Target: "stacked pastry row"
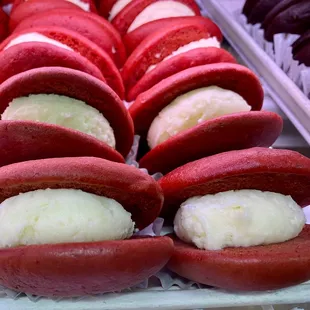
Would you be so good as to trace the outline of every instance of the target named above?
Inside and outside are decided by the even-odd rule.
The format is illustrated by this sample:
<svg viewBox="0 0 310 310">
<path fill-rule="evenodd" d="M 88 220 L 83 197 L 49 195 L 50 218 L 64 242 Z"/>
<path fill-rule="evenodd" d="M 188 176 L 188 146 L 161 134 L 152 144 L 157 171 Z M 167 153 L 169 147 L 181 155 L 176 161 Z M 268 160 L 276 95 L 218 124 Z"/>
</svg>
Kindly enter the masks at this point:
<svg viewBox="0 0 310 310">
<path fill-rule="evenodd" d="M 310 10 L 310 2 L 307 0 L 276 0 L 272 1 L 264 0 L 247 0 L 244 5 L 242 12 L 246 18 L 247 23 L 254 26 L 251 34 L 259 41 L 261 42 L 260 33 L 262 33 L 266 42 L 261 45 L 276 61 L 279 66 L 299 85 L 302 83 L 300 75 L 302 70 L 310 66 L 309 56 L 310 46 L 309 42 L 310 32 L 309 14 Z M 271 51 L 267 42 L 273 43 L 273 50 Z M 304 82 L 306 85 L 305 90 L 308 89 L 308 83 Z"/>
<path fill-rule="evenodd" d="M 103 1 L 96 3 L 86 1 L 30 0 L 14 2 L 9 22 L 11 34 L 1 45 L 0 60 L 5 72 L 0 88 L 0 142 L 1 148 L 0 167 L 0 284 L 10 289 L 41 296 L 78 296 L 118 291 L 132 286 L 155 274 L 165 266 L 180 275 L 194 281 L 230 290 L 267 290 L 287 287 L 310 279 L 309 227 L 301 207 L 309 204 L 310 160 L 293 151 L 269 149 L 282 131 L 282 119 L 275 113 L 262 111 L 263 90 L 258 78 L 247 68 L 237 64 L 232 55 L 220 48 L 222 37 L 220 30 L 212 21 L 201 16 L 195 2 L 188 0 Z M 125 164 L 125 159 L 131 149 L 134 133 L 142 137 L 139 164 L 151 173 L 160 172 L 165 175 L 158 182 L 140 170 Z M 150 225 L 160 215 L 168 224 L 173 222 L 175 235 L 162 237 L 138 236 L 134 233 Z M 131 102 L 127 110 L 123 98 Z"/>
</svg>

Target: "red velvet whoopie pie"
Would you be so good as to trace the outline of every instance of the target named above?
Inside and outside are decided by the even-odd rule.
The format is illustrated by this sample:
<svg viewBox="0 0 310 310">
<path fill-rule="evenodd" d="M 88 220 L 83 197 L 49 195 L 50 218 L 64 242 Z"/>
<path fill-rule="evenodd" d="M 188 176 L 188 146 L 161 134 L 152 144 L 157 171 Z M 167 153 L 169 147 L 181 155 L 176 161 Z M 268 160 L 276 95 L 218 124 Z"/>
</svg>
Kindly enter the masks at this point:
<svg viewBox="0 0 310 310">
<path fill-rule="evenodd" d="M 232 91 L 240 95 L 251 108 L 251 111 L 228 114 L 203 121 L 170 137 L 153 148 L 140 159 L 140 167 L 148 169 L 152 173 L 160 172 L 165 173 L 194 160 L 221 152 L 258 146 L 268 147 L 273 144 L 282 131 L 283 122 L 280 116 L 273 112 L 261 111 L 264 95 L 262 87 L 258 79 L 252 71 L 245 67 L 237 64 L 218 63 L 191 68 L 178 73 L 162 81 L 147 91 L 139 95 L 129 109 L 131 115 L 134 122 L 136 134 L 146 137 L 152 123 L 162 110 L 178 97 L 196 89 L 213 86 Z"/>
<path fill-rule="evenodd" d="M 132 0 L 129 4 L 124 7 L 111 21 L 114 27 L 118 30 L 122 37 L 128 32 L 132 24 L 138 15 L 150 6 L 159 1 L 157 0 Z M 184 6 L 188 8 L 191 13 L 185 16 L 195 16 L 193 15 L 201 16 L 200 10 L 198 6 L 194 0 L 163 0 L 159 2 L 168 1 L 174 5 L 176 4 L 172 2 L 177 2 Z M 163 12 L 165 16 L 161 16 L 162 18 L 179 16 L 174 13 L 170 16 L 167 16 L 167 12 Z M 158 15 L 156 19 L 160 19 Z"/>
<path fill-rule="evenodd" d="M 183 20 L 185 21 L 162 30 L 157 31 L 143 40 L 131 54 L 125 64 L 122 71 L 122 75 L 125 87 L 127 93 L 131 93 L 132 89 L 139 81 L 146 74 L 153 71 L 150 67 L 166 61 L 164 59 L 183 46 L 199 40 L 212 38 L 218 36 L 222 39 L 220 32 L 215 32 L 211 33 L 208 27 L 200 20 L 194 19 L 196 20 Z"/>
<path fill-rule="evenodd" d="M 31 67 L 38 67 L 42 64 L 50 62 L 51 63 L 55 59 L 46 59 L 50 48 L 51 50 L 57 48 L 51 43 L 43 41 L 46 39 L 52 39 L 64 45 L 62 49 L 58 45 L 57 50 L 61 49 L 62 55 L 66 52 L 75 52 L 76 56 L 80 58 L 79 55 L 88 60 L 98 68 L 109 86 L 119 95 L 121 99 L 124 99 L 125 91 L 122 79 L 118 69 L 109 55 L 97 45 L 85 37 L 74 31 L 62 27 L 50 26 L 38 27 L 29 28 L 20 31 L 16 31 L 0 44 L 0 52 L 5 56 L 13 53 L 12 57 L 26 60 L 26 66 Z M 28 47 L 36 53 L 36 46 L 41 39 L 45 45 L 47 50 L 46 54 L 38 55 L 34 58 L 32 53 L 26 53 L 26 47 Z M 15 70 L 25 71 L 22 66 L 20 68 L 14 65 L 16 64 L 11 62 L 3 65 L 14 69 L 10 71 L 18 72 Z M 67 60 L 65 56 L 59 66 L 65 66 L 66 60 Z M 12 45 L 17 44 L 13 51 L 7 47 Z M 5 76 L 10 75 L 3 70 L 2 75 Z M 28 45 L 30 41 L 33 45 Z M 4 49 L 8 49 L 7 50 L 3 52 Z"/>
<path fill-rule="evenodd" d="M 63 27 L 74 31 L 87 38 L 105 51 L 113 60 L 118 67 L 121 68 L 126 60 L 126 52 L 120 36 L 116 30 L 108 21 L 94 13 L 88 13 L 86 12 L 67 9 L 57 9 L 40 13 L 25 19 L 20 23 L 19 23 L 15 29 L 16 32 L 27 30 L 30 28 L 39 27 L 48 27 L 52 26 Z"/>
<path fill-rule="evenodd" d="M 143 236 L 120 240 L 114 240 L 87 242 L 77 242 L 49 244 L 24 244 L 17 247 L 0 248 L 0 284 L 11 289 L 39 296 L 48 296 L 71 297 L 98 294 L 119 291 L 140 283 L 160 270 L 168 262 L 173 250 L 173 241 L 168 237 L 147 237 Z M 0 168 L 0 200 L 1 204 L 6 199 L 23 193 L 47 189 L 75 189 L 113 199 L 120 203 L 125 210 L 131 213 L 132 219 L 138 228 L 142 229 L 154 221 L 161 209 L 163 201 L 162 191 L 156 181 L 138 169 L 127 165 L 92 157 L 75 157 L 37 160 L 13 164 Z"/>
<path fill-rule="evenodd" d="M 95 136 L 73 129 L 50 123 L 40 122 L 39 118 L 29 118 L 32 120 L 25 120 L 22 116 L 11 118 L 2 118 L 0 122 L 0 143 L 1 147 L 0 166 L 27 160 L 57 157 L 92 156 L 99 157 L 119 162 L 124 162 L 124 158 L 130 151 L 133 141 L 133 135 L 134 131 L 132 121 L 123 103 L 110 87 L 103 82 L 85 73 L 67 68 L 51 67 L 28 70 L 12 77 L 0 85 L 0 114 L 2 114 L 13 99 L 38 94 L 53 94 L 65 96 L 79 100 L 96 109 L 106 118 L 112 128 L 116 143 L 115 149 Z"/>
<path fill-rule="evenodd" d="M 191 197 L 236 190 L 249 189 L 272 192 L 291 196 L 294 201 L 302 207 L 310 204 L 310 160 L 298 153 L 288 150 L 280 150 L 265 148 L 254 148 L 245 150 L 228 152 L 201 159 L 178 168 L 158 181 L 164 192 L 165 201 L 163 213 L 169 217 L 174 215 L 184 201 Z M 310 279 L 310 225 L 305 225 L 303 230 L 296 238 L 280 243 L 265 245 L 245 247 L 229 247 L 219 250 L 202 250 L 175 237 L 175 248 L 173 256 L 168 264 L 168 268 L 180 275 L 193 281 L 227 290 L 238 291 L 257 291 L 278 289 L 299 284 Z"/>
</svg>

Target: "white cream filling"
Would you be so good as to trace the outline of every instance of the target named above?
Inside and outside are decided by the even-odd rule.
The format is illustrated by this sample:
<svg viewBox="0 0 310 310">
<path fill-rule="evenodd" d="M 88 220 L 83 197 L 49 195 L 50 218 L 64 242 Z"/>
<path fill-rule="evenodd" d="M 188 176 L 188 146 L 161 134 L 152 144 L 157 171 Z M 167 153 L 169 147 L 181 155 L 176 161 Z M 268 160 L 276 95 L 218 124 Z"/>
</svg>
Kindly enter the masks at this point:
<svg viewBox="0 0 310 310">
<path fill-rule="evenodd" d="M 213 47 L 220 48 L 220 43 L 215 36 L 211 38 L 198 40 L 199 41 L 194 41 L 190 43 L 180 47 L 162 60 L 160 63 L 169 59 L 175 56 L 189 51 L 195 49 L 200 48 Z M 146 73 L 150 72 L 151 71 L 156 68 L 158 64 L 154 64 L 156 65 L 152 65 L 147 69 Z M 160 57 L 160 55 L 155 55 L 156 59 Z"/>
<path fill-rule="evenodd" d="M 131 219 L 131 215 L 115 200 L 84 192 L 80 190 L 68 189 L 48 189 L 44 190 L 38 190 L 21 194 L 7 199 L 0 205 L 0 225 L 1 229 L 0 242 L 0 247 L 12 247 L 35 244 L 47 244 L 81 242 L 91 242 L 109 240 L 118 240 L 128 238 L 132 236 L 134 229 L 134 223 Z"/>
<path fill-rule="evenodd" d="M 70 2 L 74 4 L 79 7 L 85 11 L 89 12 L 90 11 L 90 7 L 89 3 L 84 2 L 79 0 L 64 0 Z M 24 0 L 27 1 L 29 0 Z"/>
<path fill-rule="evenodd" d="M 240 95 L 232 91 L 223 89 L 216 86 L 211 86 L 194 90 L 180 96 L 175 99 L 159 113 L 157 117 L 153 121 L 148 132 L 147 140 L 150 148 L 153 148 L 162 143 L 171 137 L 185 130 L 193 127 L 204 121 L 225 115 L 245 111 L 250 111 L 251 107 L 247 103 Z"/>
<path fill-rule="evenodd" d="M 22 97 L 14 99 L 5 110 L 1 117 L 2 120 L 28 120 L 49 123 L 77 130 L 95 137 L 98 139 L 103 141 L 115 149 L 115 140 L 114 133 L 107 119 L 96 109 L 79 100 L 64 96 L 61 96 L 53 94 L 39 94 L 37 95 L 31 95 L 27 97 Z"/>
<path fill-rule="evenodd" d="M 132 0 L 118 0 L 113 6 L 110 12 L 108 20 L 111 21 L 115 18 L 115 16 L 125 8 Z"/>
<path fill-rule="evenodd" d="M 8 48 L 22 43 L 31 42 L 39 42 L 51 44 L 62 48 L 67 50 L 74 51 L 70 47 L 58 41 L 51 39 L 46 36 L 42 35 L 43 34 L 32 32 L 34 33 L 29 33 L 23 34 L 18 36 L 12 40 L 11 40 L 9 44 L 5 46 L 4 50 L 8 49 Z"/>
<path fill-rule="evenodd" d="M 176 215 L 174 222 L 174 228 L 175 232 L 180 239 L 188 243 L 194 243 L 199 249 L 214 250 L 218 250 L 228 247 L 246 247 L 271 244 L 283 242 L 295 238 L 301 232 L 306 222 L 306 219 L 303 211 L 291 197 L 276 193 L 270 192 L 264 192 L 256 190 L 239 190 L 218 193 L 214 195 L 207 195 L 200 197 L 194 197 L 187 200 L 182 204 Z"/>
<path fill-rule="evenodd" d="M 128 33 L 145 24 L 152 21 L 164 18 L 175 17 L 190 16 L 194 16 L 195 14 L 190 8 L 182 3 L 175 1 L 158 1 L 153 3 L 146 7 L 143 11 L 138 14 L 128 29 Z"/>
</svg>

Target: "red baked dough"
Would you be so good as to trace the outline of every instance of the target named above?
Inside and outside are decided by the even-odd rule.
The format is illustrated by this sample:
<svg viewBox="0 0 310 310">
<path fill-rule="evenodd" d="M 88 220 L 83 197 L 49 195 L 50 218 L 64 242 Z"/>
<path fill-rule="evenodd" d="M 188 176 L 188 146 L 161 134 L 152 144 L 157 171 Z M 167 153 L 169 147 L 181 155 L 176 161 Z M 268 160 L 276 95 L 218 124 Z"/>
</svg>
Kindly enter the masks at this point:
<svg viewBox="0 0 310 310">
<path fill-rule="evenodd" d="M 5 50 L 0 53 L 0 65 L 1 69 L 0 74 L 0 84 L 12 76 L 31 69 L 43 67 L 65 67 L 81 71 L 89 74 L 105 82 L 105 80 L 100 70 L 92 63 L 90 61 L 79 54 L 69 50 L 64 49 L 60 47 L 45 43 L 37 42 L 32 42 L 28 43 L 24 43 L 13 46 Z"/>
<path fill-rule="evenodd" d="M 151 71 L 145 74 L 127 94 L 127 101 L 130 102 L 135 100 L 138 95 L 146 91 L 160 82 L 164 79 L 170 76 L 187 69 L 193 67 L 209 64 L 216 63 L 236 63 L 235 59 L 230 53 L 223 49 L 219 48 L 211 47 L 206 48 L 197 48 L 184 53 L 182 53 L 171 58 L 161 62 Z"/>
<path fill-rule="evenodd" d="M 135 132 L 141 136 L 145 137 L 152 122 L 162 109 L 171 103 L 177 97 L 192 90 L 209 86 L 217 86 L 238 93 L 252 107 L 252 111 L 256 111 L 262 108 L 264 93 L 259 80 L 253 72 L 242 65 L 225 63 L 217 63 L 190 68 L 182 71 L 162 81 L 147 91 L 139 95 L 134 103 L 130 106 L 129 111 L 133 119 L 135 126 Z"/>
<path fill-rule="evenodd" d="M 262 291 L 279 289 L 299 284 L 310 280 L 310 225 L 306 225 L 302 233 L 296 238 L 292 240 L 278 244 L 258 246 L 245 248 L 228 248 L 218 251 L 211 251 L 201 250 L 191 245 L 186 244 L 179 240 L 175 240 L 175 249 L 171 259 L 168 264 L 168 268 L 182 276 L 194 281 L 233 291 Z"/>
<path fill-rule="evenodd" d="M 108 121 L 113 129 L 116 141 L 116 149 L 125 157 L 129 152 L 133 142 L 133 133 L 134 131 L 132 121 L 123 103 L 110 87 L 101 81 L 85 73 L 67 68 L 53 67 L 48 68 L 41 68 L 30 70 L 12 77 L 0 85 L 0 114 L 2 114 L 10 102 L 15 98 L 25 96 L 32 94 L 56 94 L 71 97 L 83 101 L 101 112 Z"/>
<path fill-rule="evenodd" d="M 165 29 L 175 25 L 181 24 L 185 22 L 191 22 L 200 24 L 207 29 L 211 37 L 217 37 L 218 41 L 222 42 L 223 37 L 221 31 L 217 25 L 213 21 L 208 18 L 200 16 L 190 16 L 186 17 L 176 17 L 166 18 L 149 22 L 139 27 L 127 34 L 123 37 L 123 41 L 129 56 L 134 50 L 145 38 L 159 30 Z"/>
<path fill-rule="evenodd" d="M 120 290 L 139 283 L 160 270 L 167 262 L 171 255 L 173 248 L 172 240 L 168 237 L 150 238 L 136 238 L 138 239 L 96 242 L 37 245 L 25 246 L 0 250 L 0 284 L 9 288 L 41 296 L 79 296 Z M 160 211 L 163 200 L 162 191 L 155 181 L 148 175 L 133 167 L 96 158 L 83 157 L 79 158 L 71 158 L 49 159 L 25 162 L 7 166 L 0 169 L 0 184 L 1 202 L 8 197 L 37 189 L 54 188 L 70 188 L 77 189 L 114 199 L 123 205 L 125 209 L 132 213 L 132 217 L 139 227 L 144 227 L 153 221 Z"/>
<path fill-rule="evenodd" d="M 31 160 L 49 158 L 68 157 L 91 156 L 123 163 L 124 159 L 119 153 L 105 143 L 87 134 L 68 128 L 46 123 L 29 121 L 0 121 L 0 146 L 1 150 L 0 157 L 0 167 L 14 163 Z"/>
<path fill-rule="evenodd" d="M 116 292 L 138 284 L 161 270 L 167 263 L 173 251 L 173 241 L 168 237 L 152 237 L 117 241 L 108 241 L 93 243 L 80 243 L 28 246 L 6 249 L 0 249 L 0 283 L 8 288 L 30 294 L 50 297 L 54 296 L 67 297 L 83 296 L 111 292 Z"/>
<path fill-rule="evenodd" d="M 123 37 L 126 34 L 128 29 L 134 20 L 137 16 L 139 14 L 147 7 L 151 4 L 159 0 L 132 0 L 124 9 L 119 12 L 112 21 L 111 21 L 113 25 Z M 171 0 L 176 1 L 188 6 L 196 15 L 201 16 L 200 10 L 198 6 L 194 0 Z M 164 1 L 166 0 L 161 0 Z"/>
<path fill-rule="evenodd" d="M 96 14 L 76 10 L 74 11 L 66 9 L 59 9 L 57 10 L 51 10 L 47 12 L 36 14 L 35 18 L 31 17 L 24 19 L 15 29 L 15 31 L 21 31 L 35 27 L 47 27 L 54 26 L 63 27 L 76 32 L 92 41 L 108 53 L 108 54 L 114 61 L 118 67 L 122 67 L 122 66 L 126 59 L 126 53 L 125 48 L 118 33 L 110 23 Z"/>
<path fill-rule="evenodd" d="M 248 189 L 255 189 L 263 191 L 269 191 L 291 196 L 300 206 L 305 206 L 310 204 L 310 160 L 299 153 L 287 150 L 279 150 L 260 147 L 243 150 L 226 152 L 201 159 L 178 168 L 174 170 L 158 181 L 163 189 L 165 198 L 165 202 L 163 210 L 163 214 L 175 214 L 180 205 L 187 199 L 191 197 L 233 190 Z"/>
<path fill-rule="evenodd" d="M 19 23 L 26 18 L 33 16 L 36 14 L 44 12 L 55 9 L 70 9 L 79 11 L 83 10 L 78 6 L 71 2 L 63 0 L 32 0 L 24 1 L 22 0 L 20 4 L 13 10 L 10 16 L 10 31 L 12 32 Z"/>
<path fill-rule="evenodd" d="M 35 33 L 39 33 L 52 39 L 60 42 L 68 46 L 72 49 L 80 54 L 85 57 L 99 68 L 106 80 L 108 85 L 119 95 L 121 99 L 124 99 L 125 91 L 122 79 L 119 71 L 109 55 L 97 45 L 85 37 L 74 31 L 61 27 L 48 26 L 50 27 L 36 27 L 29 29 L 21 31 L 15 32 L 0 44 L 0 52 L 14 39 L 19 36 L 23 34 L 35 32 Z"/>
<path fill-rule="evenodd" d="M 5 12 L 4 12 L 2 8 L 0 8 L 0 40 L 2 41 L 8 34 L 8 28 L 9 18 Z"/>
<path fill-rule="evenodd" d="M 165 174 L 180 166 L 192 161 L 215 154 L 232 150 L 244 149 L 259 146 L 264 147 L 268 147 L 273 144 L 282 132 L 283 124 L 282 118 L 274 112 L 252 111 L 227 115 L 206 121 L 190 129 L 184 131 L 170 138 L 147 153 L 139 162 L 141 168 L 146 168 L 152 174 L 159 172 Z"/>
<path fill-rule="evenodd" d="M 12 14 L 17 8 L 17 7 L 27 1 L 28 2 L 37 1 L 35 0 L 15 0 L 13 3 Z M 96 13 L 97 11 L 96 7 L 93 1 L 94 0 L 81 0 L 81 1 L 86 3 L 90 5 L 89 6 L 90 12 L 92 12 Z M 73 3 L 71 3 L 75 6 L 79 8 L 81 8 Z M 67 0 L 65 0 L 68 2 L 71 2 Z M 52 1 L 54 2 L 54 0 L 49 0 Z"/>
<path fill-rule="evenodd" d="M 245 150 L 222 153 L 190 163 L 175 170 L 159 180 L 165 197 L 164 213 L 174 214 L 182 202 L 191 197 L 217 193 L 232 190 L 251 189 L 275 192 L 287 195 L 291 195 L 294 200 L 302 206 L 309 204 L 310 176 L 310 159 L 303 156 L 299 153 L 287 150 L 279 150 L 264 148 L 254 148 Z M 231 290 L 264 290 L 277 289 L 303 282 L 310 279 L 310 226 L 306 226 L 304 230 L 297 238 L 290 241 L 272 245 L 243 248 L 229 248 L 217 251 L 199 250 L 193 246 L 177 241 L 174 254 L 168 266 L 172 270 L 185 277 L 198 282 Z"/>
<path fill-rule="evenodd" d="M 129 92 L 144 75 L 149 67 L 150 66 L 161 62 L 166 57 L 170 55 L 180 47 L 195 41 L 202 39 L 206 39 L 210 37 L 210 34 L 207 28 L 202 26 L 200 23 L 194 22 L 186 22 L 158 31 L 145 39 L 141 43 L 128 58 L 122 70 L 122 75 L 126 91 Z"/>
</svg>

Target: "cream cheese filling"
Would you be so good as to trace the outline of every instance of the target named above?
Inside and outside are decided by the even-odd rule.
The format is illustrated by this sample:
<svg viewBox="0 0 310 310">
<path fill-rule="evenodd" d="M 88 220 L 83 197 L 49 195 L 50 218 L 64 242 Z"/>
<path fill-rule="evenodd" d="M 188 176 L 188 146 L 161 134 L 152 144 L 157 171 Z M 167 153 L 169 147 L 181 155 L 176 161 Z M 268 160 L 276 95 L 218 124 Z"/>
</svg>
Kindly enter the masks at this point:
<svg viewBox="0 0 310 310">
<path fill-rule="evenodd" d="M 118 0 L 113 6 L 110 12 L 108 20 L 111 21 L 115 18 L 115 16 L 125 8 L 132 0 Z"/>
<path fill-rule="evenodd" d="M 215 36 L 211 38 L 198 40 L 199 41 L 194 41 L 190 43 L 180 47 L 162 60 L 162 61 L 157 64 L 152 65 L 147 69 L 146 73 L 150 72 L 151 71 L 156 68 L 158 64 L 163 62 L 177 55 L 199 48 L 213 47 L 220 48 L 220 43 Z M 155 57 L 157 56 L 161 56 L 159 55 L 155 55 Z"/>
<path fill-rule="evenodd" d="M 131 214 L 124 209 L 122 205 L 112 199 L 88 193 L 80 190 L 70 189 L 47 189 L 28 192 L 9 198 L 0 204 L 0 225 L 1 229 L 0 242 L 0 248 L 39 244 L 49 244 L 79 242 L 92 242 L 108 240 L 119 240 L 131 237 L 134 231 L 134 223 L 131 218 Z"/>
<path fill-rule="evenodd" d="M 25 120 L 43 122 L 57 125 L 76 130 L 92 136 L 104 142 L 113 148 L 115 148 L 115 138 L 113 130 L 108 121 L 98 110 L 88 105 L 82 101 L 65 96 L 63 96 L 52 94 L 39 94 L 37 95 L 31 95 L 14 99 L 9 105 L 1 116 L 1 120 Z"/>
<path fill-rule="evenodd" d="M 182 3 L 175 1 L 158 1 L 153 3 L 146 7 L 143 11 L 138 14 L 128 29 L 127 33 L 128 33 L 145 24 L 152 21 L 164 18 L 175 17 L 190 16 L 194 16 L 195 14 L 190 8 Z"/>
<path fill-rule="evenodd" d="M 150 148 L 153 148 L 167 140 L 173 136 L 185 130 L 193 127 L 204 121 L 225 115 L 245 111 L 250 111 L 251 107 L 247 103 L 240 95 L 232 91 L 223 89 L 216 86 L 210 86 L 191 91 L 176 98 L 167 106 L 163 109 L 153 121 L 149 129 L 147 139 Z"/>
<path fill-rule="evenodd" d="M 208 195 L 190 198 L 183 203 L 177 213 L 174 222 L 174 229 L 177 236 L 185 242 L 195 244 L 198 248 L 208 250 L 219 250 L 228 247 L 246 247 L 279 243 L 295 238 L 302 230 L 306 222 L 306 218 L 301 207 L 289 196 L 271 192 L 264 192 L 256 190 L 237 190 L 218 193 L 214 195 Z"/>
<path fill-rule="evenodd" d="M 74 51 L 70 47 L 60 42 L 43 35 L 39 33 L 33 32 L 29 32 L 31 33 L 22 34 L 11 40 L 9 44 L 5 46 L 4 50 L 5 50 L 11 47 L 22 43 L 33 42 L 39 42 L 51 44 L 67 50 Z"/>
</svg>

